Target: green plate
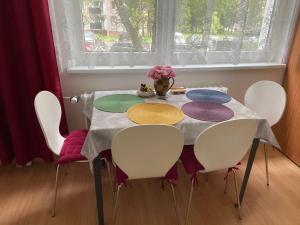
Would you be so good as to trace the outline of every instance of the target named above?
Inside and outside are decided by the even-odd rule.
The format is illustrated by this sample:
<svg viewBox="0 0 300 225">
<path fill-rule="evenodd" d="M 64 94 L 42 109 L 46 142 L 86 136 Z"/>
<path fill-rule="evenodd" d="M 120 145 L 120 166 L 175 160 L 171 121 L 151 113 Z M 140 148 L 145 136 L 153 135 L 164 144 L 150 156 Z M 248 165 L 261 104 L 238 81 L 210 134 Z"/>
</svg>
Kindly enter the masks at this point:
<svg viewBox="0 0 300 225">
<path fill-rule="evenodd" d="M 97 98 L 94 102 L 94 107 L 99 110 L 107 112 L 120 113 L 126 112 L 131 106 L 141 103 L 144 103 L 144 99 L 135 95 L 127 94 L 115 94 L 113 95 L 109 95 Z"/>
</svg>

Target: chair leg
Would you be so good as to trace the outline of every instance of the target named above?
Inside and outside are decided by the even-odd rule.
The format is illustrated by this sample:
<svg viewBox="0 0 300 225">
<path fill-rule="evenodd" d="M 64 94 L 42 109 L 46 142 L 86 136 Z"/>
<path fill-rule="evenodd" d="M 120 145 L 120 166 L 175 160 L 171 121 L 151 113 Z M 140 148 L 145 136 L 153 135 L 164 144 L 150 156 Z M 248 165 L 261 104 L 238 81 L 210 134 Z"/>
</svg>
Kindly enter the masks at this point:
<svg viewBox="0 0 300 225">
<path fill-rule="evenodd" d="M 122 185 L 118 185 L 117 188 L 116 196 L 115 201 L 113 212 L 113 225 L 116 225 L 117 220 L 118 206 L 118 202 L 121 186 L 122 188 Z"/>
<path fill-rule="evenodd" d="M 56 172 L 55 186 L 54 201 L 52 215 L 52 217 L 55 217 L 56 213 L 56 201 L 57 197 L 58 181 L 59 171 L 60 165 L 57 165 Z"/>
<path fill-rule="evenodd" d="M 238 190 L 238 186 L 236 176 L 236 171 L 233 170 L 234 179 L 235 191 L 237 203 L 238 209 L 239 219 L 241 219 L 241 211 L 240 213 L 241 209 L 240 200 Z"/>
<path fill-rule="evenodd" d="M 230 173 L 229 171 L 225 180 L 224 194 L 226 194 L 227 193 L 228 181 L 230 177 Z"/>
<path fill-rule="evenodd" d="M 266 145 L 264 142 L 264 150 L 265 160 L 266 174 L 267 184 L 269 187 L 269 177 L 268 162 L 268 148 L 267 150 Z"/>
<path fill-rule="evenodd" d="M 194 186 L 194 180 L 192 180 L 191 184 L 191 188 L 190 190 L 188 203 L 186 213 L 186 220 L 185 225 L 188 225 L 189 216 L 191 205 L 192 197 Z"/>
<path fill-rule="evenodd" d="M 109 161 L 105 160 L 103 161 L 105 161 L 108 172 L 110 183 L 111 188 L 112 192 L 112 196 L 114 200 L 114 198 L 115 192 L 113 182 L 113 178 L 112 177 L 110 165 Z"/>
<path fill-rule="evenodd" d="M 180 225 L 180 220 L 178 212 L 177 202 L 175 193 L 174 186 L 171 182 L 170 184 L 172 191 L 172 193 L 173 197 L 175 210 L 177 219 L 178 225 Z"/>
</svg>

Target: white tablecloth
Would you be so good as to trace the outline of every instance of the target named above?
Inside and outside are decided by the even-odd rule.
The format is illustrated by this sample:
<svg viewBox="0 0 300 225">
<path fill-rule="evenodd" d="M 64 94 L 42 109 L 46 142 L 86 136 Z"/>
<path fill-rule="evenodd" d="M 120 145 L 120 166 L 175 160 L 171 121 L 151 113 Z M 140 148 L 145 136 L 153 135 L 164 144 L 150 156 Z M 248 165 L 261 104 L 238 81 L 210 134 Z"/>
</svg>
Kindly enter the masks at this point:
<svg viewBox="0 0 300 225">
<path fill-rule="evenodd" d="M 96 98 L 107 95 L 124 93 L 122 94 L 135 94 L 137 91 L 129 90 L 119 90 L 117 91 L 97 91 L 87 96 L 84 107 L 83 113 L 90 119 L 91 123 L 90 128 L 81 153 L 83 155 L 91 162 L 96 158 L 101 151 L 111 148 L 112 139 L 115 134 L 122 129 L 137 125 L 127 118 L 127 113 L 112 113 L 100 111 L 93 107 L 93 102 Z M 250 118 L 257 119 L 258 123 L 258 128 L 256 137 L 265 140 L 269 143 L 278 148 L 280 147 L 267 121 L 261 118 L 255 113 L 233 98 L 230 102 L 223 104 L 225 105 L 233 110 L 234 114 L 233 119 Z M 174 126 L 183 132 L 185 139 L 185 144 L 187 145 L 194 144 L 197 137 L 203 130 L 215 123 L 213 122 L 200 121 L 189 117 L 185 115 L 183 120 Z M 156 97 L 150 98 L 146 98 L 144 102 L 159 102 L 171 104 L 180 108 L 184 104 L 191 101 L 184 95 L 168 95 L 168 99 L 164 100 L 159 99 Z M 227 92 L 227 88 L 219 87 L 209 88 L 211 89 L 215 89 L 220 91 Z"/>
</svg>

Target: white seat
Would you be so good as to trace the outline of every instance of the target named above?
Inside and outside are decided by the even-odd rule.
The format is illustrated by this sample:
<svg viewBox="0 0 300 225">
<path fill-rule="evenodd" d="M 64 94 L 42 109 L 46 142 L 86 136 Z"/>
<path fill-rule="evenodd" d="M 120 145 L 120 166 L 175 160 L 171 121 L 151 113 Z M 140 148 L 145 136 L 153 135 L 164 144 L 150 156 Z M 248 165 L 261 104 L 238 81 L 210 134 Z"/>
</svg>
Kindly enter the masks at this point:
<svg viewBox="0 0 300 225">
<path fill-rule="evenodd" d="M 177 128 L 166 125 L 142 125 L 128 128 L 121 131 L 114 136 L 112 143 L 112 157 L 117 166 L 128 176 L 128 180 L 136 179 L 164 177 L 171 168 L 175 165 L 179 158 L 183 148 L 184 138 L 181 132 Z M 123 186 L 121 182 L 117 187 L 117 191 L 114 209 L 114 223 L 116 223 L 117 211 L 117 207 L 120 189 Z M 173 185 L 171 184 L 172 191 L 178 222 L 179 222 L 177 210 L 175 194 Z"/>
<path fill-rule="evenodd" d="M 62 112 L 60 104 L 56 96 L 48 91 L 41 91 L 35 96 L 34 105 L 36 114 L 41 127 L 48 147 L 55 155 L 59 156 L 60 154 L 66 138 L 61 135 L 59 129 L 61 117 Z M 87 162 L 84 157 L 80 157 L 80 153 L 78 153 L 80 159 L 71 159 L 64 162 L 60 162 L 60 156 L 57 162 L 54 195 L 54 199 L 52 215 L 54 218 L 56 211 L 56 202 L 58 183 L 59 170 L 60 166 L 65 165 L 69 162 Z M 108 168 L 109 175 L 110 177 L 110 167 L 109 163 L 106 159 L 105 161 Z M 80 130 L 76 133 L 74 132 L 73 138 L 78 134 L 82 132 Z M 85 138 L 84 135 L 83 137 L 79 137 L 83 142 Z M 76 141 L 78 142 L 78 138 Z M 80 148 L 83 146 L 79 146 Z"/>
<path fill-rule="evenodd" d="M 272 81 L 263 80 L 255 83 L 250 86 L 246 92 L 244 100 L 244 104 L 249 108 L 257 113 L 258 115 L 267 120 L 270 126 L 274 125 L 279 121 L 283 114 L 285 108 L 286 102 L 286 95 L 285 91 L 283 87 L 277 83 Z M 266 141 L 262 140 L 264 145 L 265 161 L 266 169 L 267 185 L 269 185 L 268 159 L 268 154 L 266 146 Z"/>
<path fill-rule="evenodd" d="M 196 158 L 204 168 L 204 170 L 198 171 L 204 173 L 208 172 L 213 171 L 231 168 L 236 166 L 243 158 L 251 145 L 256 133 L 257 127 L 257 123 L 255 120 L 247 119 L 241 119 L 237 120 L 232 120 L 219 123 L 208 128 L 201 133 L 197 138 L 194 145 L 194 153 Z M 194 179 L 192 179 L 191 187 L 189 197 L 187 209 L 186 214 L 186 224 L 188 224 L 189 213 L 191 204 L 194 183 Z M 238 188 L 236 179 L 235 174 L 235 170 L 233 170 L 234 174 L 234 178 L 236 195 L 239 212 L 240 216 L 240 202 L 238 192 Z"/>
<path fill-rule="evenodd" d="M 34 101 L 35 111 L 42 130 L 45 137 L 46 143 L 48 147 L 55 155 L 59 155 L 65 139 L 60 133 L 59 130 L 61 115 L 62 114 L 60 104 L 58 100 L 55 95 L 48 91 L 40 91 L 36 96 Z"/>
</svg>

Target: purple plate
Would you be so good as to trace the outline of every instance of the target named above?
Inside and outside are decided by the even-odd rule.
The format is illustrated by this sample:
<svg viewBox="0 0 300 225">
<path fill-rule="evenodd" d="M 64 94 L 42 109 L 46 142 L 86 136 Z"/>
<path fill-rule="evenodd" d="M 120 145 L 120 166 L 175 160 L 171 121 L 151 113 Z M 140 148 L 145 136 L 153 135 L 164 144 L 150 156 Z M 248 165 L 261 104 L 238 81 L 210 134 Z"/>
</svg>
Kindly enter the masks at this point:
<svg viewBox="0 0 300 225">
<path fill-rule="evenodd" d="M 195 119 L 205 121 L 215 122 L 219 122 L 231 119 L 234 115 L 234 112 L 229 108 L 223 105 L 215 103 L 207 102 L 190 102 L 185 104 L 184 104 L 181 109 L 188 116 Z"/>
</svg>

